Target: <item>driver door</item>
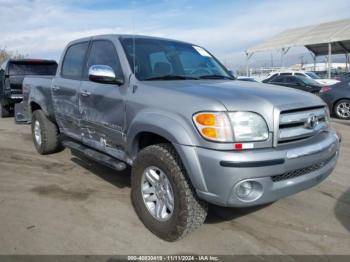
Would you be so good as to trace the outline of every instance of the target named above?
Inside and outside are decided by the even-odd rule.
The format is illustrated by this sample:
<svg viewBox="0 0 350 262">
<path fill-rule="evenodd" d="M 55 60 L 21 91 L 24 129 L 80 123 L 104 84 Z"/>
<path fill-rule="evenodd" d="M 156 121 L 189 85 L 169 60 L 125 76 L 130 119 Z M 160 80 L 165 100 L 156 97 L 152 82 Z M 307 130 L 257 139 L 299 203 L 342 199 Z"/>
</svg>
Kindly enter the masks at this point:
<svg viewBox="0 0 350 262">
<path fill-rule="evenodd" d="M 125 84 L 119 86 L 116 84 L 109 84 L 90 81 L 88 77 L 89 68 L 93 65 L 106 65 L 111 67 L 119 79 L 123 78 L 121 67 L 116 49 L 113 42 L 106 40 L 94 40 L 91 44 L 90 51 L 87 60 L 84 79 L 80 87 L 79 103 L 79 107 L 81 114 L 81 121 L 80 126 L 84 144 L 105 152 L 110 153 L 115 149 L 121 147 L 123 142 L 125 112 L 124 93 L 126 91 Z"/>
</svg>

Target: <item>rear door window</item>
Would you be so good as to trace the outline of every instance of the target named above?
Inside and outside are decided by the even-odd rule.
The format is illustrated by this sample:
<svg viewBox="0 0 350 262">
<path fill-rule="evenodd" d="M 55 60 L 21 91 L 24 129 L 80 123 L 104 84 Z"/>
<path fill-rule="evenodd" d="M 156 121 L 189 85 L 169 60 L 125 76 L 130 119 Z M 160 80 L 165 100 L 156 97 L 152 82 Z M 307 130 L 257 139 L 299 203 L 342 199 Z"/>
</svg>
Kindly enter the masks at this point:
<svg viewBox="0 0 350 262">
<path fill-rule="evenodd" d="M 289 84 L 295 85 L 300 82 L 299 81 L 296 77 L 286 77 L 285 82 Z"/>
<path fill-rule="evenodd" d="M 285 78 L 287 77 L 284 76 L 279 76 L 275 77 L 272 81 L 272 82 L 277 83 L 284 83 L 285 82 Z"/>
<path fill-rule="evenodd" d="M 88 42 L 85 42 L 81 43 L 75 44 L 69 47 L 67 51 L 63 62 L 62 69 L 62 76 L 66 78 L 75 79 L 79 79 L 82 77 L 82 73 L 83 71 L 85 58 L 87 49 L 88 49 Z"/>
</svg>

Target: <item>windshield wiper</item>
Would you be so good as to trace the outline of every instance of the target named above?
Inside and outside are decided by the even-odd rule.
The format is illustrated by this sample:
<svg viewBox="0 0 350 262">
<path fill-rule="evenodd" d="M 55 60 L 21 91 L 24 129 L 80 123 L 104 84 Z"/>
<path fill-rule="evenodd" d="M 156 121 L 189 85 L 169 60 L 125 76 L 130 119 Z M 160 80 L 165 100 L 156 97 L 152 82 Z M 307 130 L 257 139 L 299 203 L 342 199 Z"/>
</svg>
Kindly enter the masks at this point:
<svg viewBox="0 0 350 262">
<path fill-rule="evenodd" d="M 213 74 L 209 75 L 203 75 L 198 77 L 201 79 L 227 79 L 234 80 L 234 78 L 228 76 Z"/>
<path fill-rule="evenodd" d="M 199 78 L 194 77 L 179 75 L 161 75 L 163 76 L 158 76 L 150 77 L 143 79 L 148 81 L 151 80 L 196 80 Z"/>
</svg>

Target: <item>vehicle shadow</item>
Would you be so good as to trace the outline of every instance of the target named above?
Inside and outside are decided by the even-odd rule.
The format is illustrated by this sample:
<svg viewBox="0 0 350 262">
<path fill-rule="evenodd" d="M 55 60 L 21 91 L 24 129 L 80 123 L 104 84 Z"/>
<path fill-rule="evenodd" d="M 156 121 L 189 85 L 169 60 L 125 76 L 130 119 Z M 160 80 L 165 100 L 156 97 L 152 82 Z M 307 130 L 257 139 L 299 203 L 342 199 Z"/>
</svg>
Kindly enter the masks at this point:
<svg viewBox="0 0 350 262">
<path fill-rule="evenodd" d="M 78 154 L 72 152 L 73 158 L 72 156 L 71 161 L 97 176 L 109 183 L 119 188 L 131 187 L 131 170 L 129 167 L 126 169 L 122 171 L 117 171 L 113 169 L 106 166 L 102 165 L 97 162 Z"/>
<path fill-rule="evenodd" d="M 334 210 L 335 215 L 340 223 L 350 232 L 350 189 L 349 189 L 339 197 L 336 203 Z"/>
<path fill-rule="evenodd" d="M 348 126 L 350 126 L 350 121 L 348 120 L 342 120 L 334 118 L 332 118 L 332 122 L 343 125 Z"/>
<path fill-rule="evenodd" d="M 243 217 L 252 213 L 256 212 L 273 204 L 274 203 L 270 203 L 268 204 L 251 207 L 237 208 L 222 207 L 213 205 L 209 205 L 209 208 L 207 217 L 205 223 L 208 224 L 214 224 L 232 220 L 236 219 L 240 217 Z"/>
<path fill-rule="evenodd" d="M 131 168 L 129 167 L 123 171 L 117 171 L 101 164 L 75 152 L 72 152 L 73 158 L 72 156 L 71 161 L 83 168 L 87 171 L 99 177 L 109 183 L 119 188 L 123 188 L 127 187 L 131 188 Z M 259 206 L 244 208 L 229 208 L 212 205 L 209 205 L 208 214 L 205 223 L 208 224 L 214 224 L 232 220 L 241 217 L 248 215 L 268 206 L 272 204 L 268 204 Z"/>
</svg>

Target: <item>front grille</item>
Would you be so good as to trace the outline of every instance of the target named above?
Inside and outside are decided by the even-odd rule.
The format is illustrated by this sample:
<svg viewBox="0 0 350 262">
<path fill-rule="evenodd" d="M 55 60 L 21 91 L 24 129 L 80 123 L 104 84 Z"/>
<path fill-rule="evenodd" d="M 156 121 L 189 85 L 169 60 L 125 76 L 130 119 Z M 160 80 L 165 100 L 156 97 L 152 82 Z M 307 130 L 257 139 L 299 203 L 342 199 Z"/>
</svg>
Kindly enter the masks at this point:
<svg viewBox="0 0 350 262">
<path fill-rule="evenodd" d="M 324 129 L 326 129 L 328 125 L 327 120 L 327 113 L 325 107 L 321 106 L 320 107 L 306 108 L 284 111 L 280 113 L 279 123 L 278 140 L 278 144 L 280 144 L 292 142 L 307 138 L 312 136 Z M 310 125 L 310 118 L 313 117 L 316 122 L 315 126 Z"/>
<path fill-rule="evenodd" d="M 310 173 L 316 171 L 320 169 L 326 165 L 334 158 L 336 154 L 333 154 L 332 156 L 327 159 L 316 163 L 310 166 L 299 169 L 294 170 L 284 173 L 280 175 L 271 176 L 272 181 L 275 182 L 279 182 L 285 180 L 291 179 L 297 177 L 309 174 Z"/>
</svg>

